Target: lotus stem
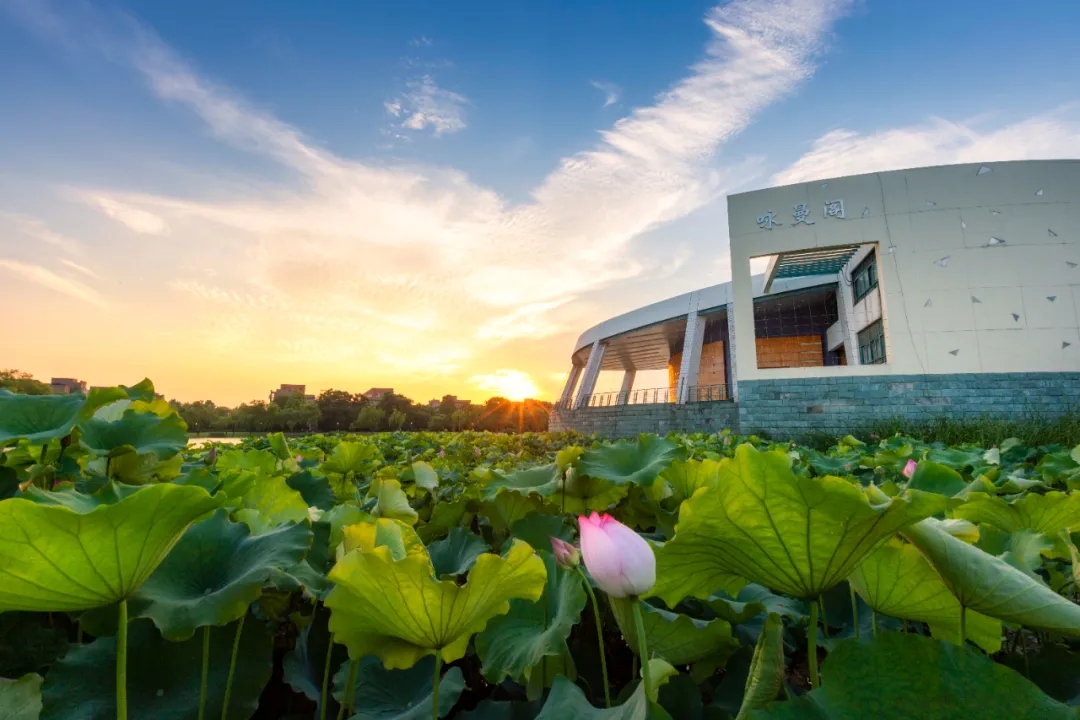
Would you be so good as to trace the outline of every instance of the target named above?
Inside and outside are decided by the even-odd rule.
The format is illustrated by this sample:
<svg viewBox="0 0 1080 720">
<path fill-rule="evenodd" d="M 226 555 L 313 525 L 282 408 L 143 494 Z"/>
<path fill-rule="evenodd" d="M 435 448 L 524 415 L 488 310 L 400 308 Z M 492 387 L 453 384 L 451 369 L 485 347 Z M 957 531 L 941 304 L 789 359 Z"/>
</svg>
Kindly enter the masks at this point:
<svg viewBox="0 0 1080 720">
<path fill-rule="evenodd" d="M 127 601 L 125 599 L 120 601 L 116 645 L 116 700 L 117 720 L 127 720 L 127 701 L 126 688 L 128 617 Z"/>
<path fill-rule="evenodd" d="M 433 677 L 432 712 L 432 720 L 439 720 L 439 685 L 442 667 L 442 661 L 441 650 L 437 650 L 435 656 L 435 663 Z"/>
<path fill-rule="evenodd" d="M 244 614 L 240 619 L 235 634 L 226 685 L 222 710 L 222 720 L 227 720 L 231 696 L 232 687 L 239 651 L 240 642 L 246 616 L 246 609 Z"/>
<path fill-rule="evenodd" d="M 350 694 L 354 685 L 359 662 L 350 660 L 349 671 L 347 675 L 346 687 L 343 692 L 337 716 L 337 720 L 342 720 L 346 717 L 347 709 L 351 701 Z"/>
<path fill-rule="evenodd" d="M 877 638 L 878 632 L 877 619 L 877 615 L 876 611 L 872 610 L 871 614 L 873 637 Z"/>
<path fill-rule="evenodd" d="M 818 676 L 817 637 L 818 611 L 818 602 L 811 602 L 810 615 L 807 634 L 808 656 L 811 690 L 816 689 L 819 683 Z"/>
<path fill-rule="evenodd" d="M 326 720 L 326 715 L 328 699 L 328 694 L 332 656 L 334 645 L 333 639 L 331 637 L 327 650 L 324 665 L 324 671 L 322 681 L 320 704 L 320 720 Z"/>
<path fill-rule="evenodd" d="M 600 610 L 595 594 L 586 576 L 579 566 L 578 571 L 585 589 L 589 597 L 593 610 L 596 628 L 602 675 L 604 689 L 605 707 L 611 708 L 610 691 L 610 686 L 608 678 L 608 672 L 604 644 Z"/>
<path fill-rule="evenodd" d="M 647 698 L 651 686 L 650 677 L 649 659 L 646 634 L 645 632 L 641 605 L 643 601 L 636 597 L 631 596 L 631 603 L 632 601 L 636 633 L 638 637 L 639 652 L 641 663 L 641 668 L 642 680 L 644 684 Z"/>
<path fill-rule="evenodd" d="M 203 629 L 202 665 L 201 674 L 201 684 L 198 719 L 203 720 L 205 712 L 205 707 L 207 695 L 208 683 L 210 640 L 210 625 L 206 625 Z"/>
<path fill-rule="evenodd" d="M 355 691 L 356 677 L 359 665 L 359 660 L 350 662 L 350 670 L 348 678 L 348 687 L 346 690 L 345 698 L 347 711 L 347 717 L 353 714 L 355 699 Z"/>
<path fill-rule="evenodd" d="M 828 624 L 828 620 L 825 606 L 824 605 L 823 598 L 819 598 L 818 603 L 820 608 L 822 632 L 825 638 L 829 638 Z"/>
<path fill-rule="evenodd" d="M 858 640 L 860 633 L 858 614 L 858 607 L 856 593 L 853 586 L 849 585 L 849 589 L 850 593 L 854 632 L 854 637 Z"/>
<path fill-rule="evenodd" d="M 1028 654 L 1028 649 L 1026 637 L 1022 626 L 1019 631 L 1023 656 L 1024 657 L 1025 677 L 1030 677 L 1030 672 Z"/>
<path fill-rule="evenodd" d="M 960 645 L 962 648 L 966 646 L 966 606 L 961 603 L 960 618 Z"/>
</svg>

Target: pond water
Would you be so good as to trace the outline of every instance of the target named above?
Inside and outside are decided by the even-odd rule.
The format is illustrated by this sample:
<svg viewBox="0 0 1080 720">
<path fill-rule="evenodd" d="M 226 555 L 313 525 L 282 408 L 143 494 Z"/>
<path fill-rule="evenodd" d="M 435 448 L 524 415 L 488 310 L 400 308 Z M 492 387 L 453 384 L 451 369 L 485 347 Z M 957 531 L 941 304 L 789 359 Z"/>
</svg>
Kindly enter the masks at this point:
<svg viewBox="0 0 1080 720">
<path fill-rule="evenodd" d="M 188 446 L 196 446 L 208 443 L 240 444 L 244 438 L 240 437 L 212 437 L 190 437 L 188 441 Z"/>
</svg>

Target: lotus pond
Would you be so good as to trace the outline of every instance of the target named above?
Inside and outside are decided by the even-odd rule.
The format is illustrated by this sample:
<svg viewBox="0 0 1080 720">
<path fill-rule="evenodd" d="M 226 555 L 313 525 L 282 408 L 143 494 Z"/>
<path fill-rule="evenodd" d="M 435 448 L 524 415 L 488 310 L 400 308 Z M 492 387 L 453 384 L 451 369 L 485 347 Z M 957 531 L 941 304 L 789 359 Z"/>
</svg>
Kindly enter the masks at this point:
<svg viewBox="0 0 1080 720">
<path fill-rule="evenodd" d="M 24 396 L 0 392 L 0 719 L 303 718 L 634 719 L 1077 718 L 1080 699 L 1080 448 L 927 444 L 897 435 L 867 445 L 849 436 L 826 451 L 728 434 L 673 434 L 613 443 L 571 434 L 402 433 L 253 438 L 238 444 L 188 446 L 185 423 L 147 382 L 80 395 Z M 553 553 L 552 538 L 577 543 L 579 514 L 607 513 L 649 542 L 656 584 L 626 598 L 607 594 L 597 572 Z"/>
</svg>

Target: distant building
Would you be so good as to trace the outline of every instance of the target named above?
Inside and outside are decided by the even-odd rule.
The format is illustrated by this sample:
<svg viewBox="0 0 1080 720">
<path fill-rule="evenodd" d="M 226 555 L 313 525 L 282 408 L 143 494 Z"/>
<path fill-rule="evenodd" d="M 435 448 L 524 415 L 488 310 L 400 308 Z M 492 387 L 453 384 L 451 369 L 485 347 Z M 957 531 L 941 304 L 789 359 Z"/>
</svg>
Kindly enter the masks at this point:
<svg viewBox="0 0 1080 720">
<path fill-rule="evenodd" d="M 393 388 L 372 388 L 361 395 L 366 399 L 372 402 L 378 402 L 385 396 L 391 394 L 394 392 Z"/>
<path fill-rule="evenodd" d="M 271 392 L 271 401 L 277 401 L 279 398 L 283 400 L 293 396 L 300 396 L 306 400 L 314 400 L 315 396 L 311 394 L 306 394 L 306 385 L 300 384 L 281 384 L 279 388 Z"/>
<path fill-rule="evenodd" d="M 445 398 L 452 402 L 456 410 L 457 409 L 461 409 L 470 405 L 472 401 L 458 399 L 456 396 L 450 395 Z M 440 408 L 443 402 L 443 399 L 434 399 L 429 401 L 428 407 L 432 409 L 436 409 Z"/>
<path fill-rule="evenodd" d="M 85 394 L 87 391 L 87 382 L 72 378 L 51 378 L 50 385 L 52 394 L 63 394 L 80 393 Z"/>
</svg>

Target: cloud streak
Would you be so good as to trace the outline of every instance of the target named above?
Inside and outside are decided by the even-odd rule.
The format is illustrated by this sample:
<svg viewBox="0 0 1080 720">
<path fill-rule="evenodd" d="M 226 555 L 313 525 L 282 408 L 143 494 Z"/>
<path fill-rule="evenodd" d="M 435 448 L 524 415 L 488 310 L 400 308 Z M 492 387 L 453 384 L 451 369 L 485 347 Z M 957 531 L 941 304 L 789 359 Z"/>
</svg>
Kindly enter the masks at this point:
<svg viewBox="0 0 1080 720">
<path fill-rule="evenodd" d="M 104 307 L 108 304 L 99 292 L 80 282 L 61 276 L 42 266 L 9 259 L 0 259 L 0 269 L 20 279 L 99 307 Z"/>
<path fill-rule="evenodd" d="M 468 101 L 461 95 L 438 87 L 430 76 L 426 75 L 408 83 L 408 90 L 396 99 L 386 103 L 385 108 L 390 115 L 401 120 L 400 127 L 407 130 L 420 131 L 428 129 L 436 136 L 458 132 L 466 128 L 464 108 Z"/>
<path fill-rule="evenodd" d="M 595 88 L 604 94 L 604 103 L 602 107 L 606 108 L 616 103 L 621 95 L 621 88 L 614 83 L 602 81 L 591 81 L 590 84 Z"/>
</svg>

